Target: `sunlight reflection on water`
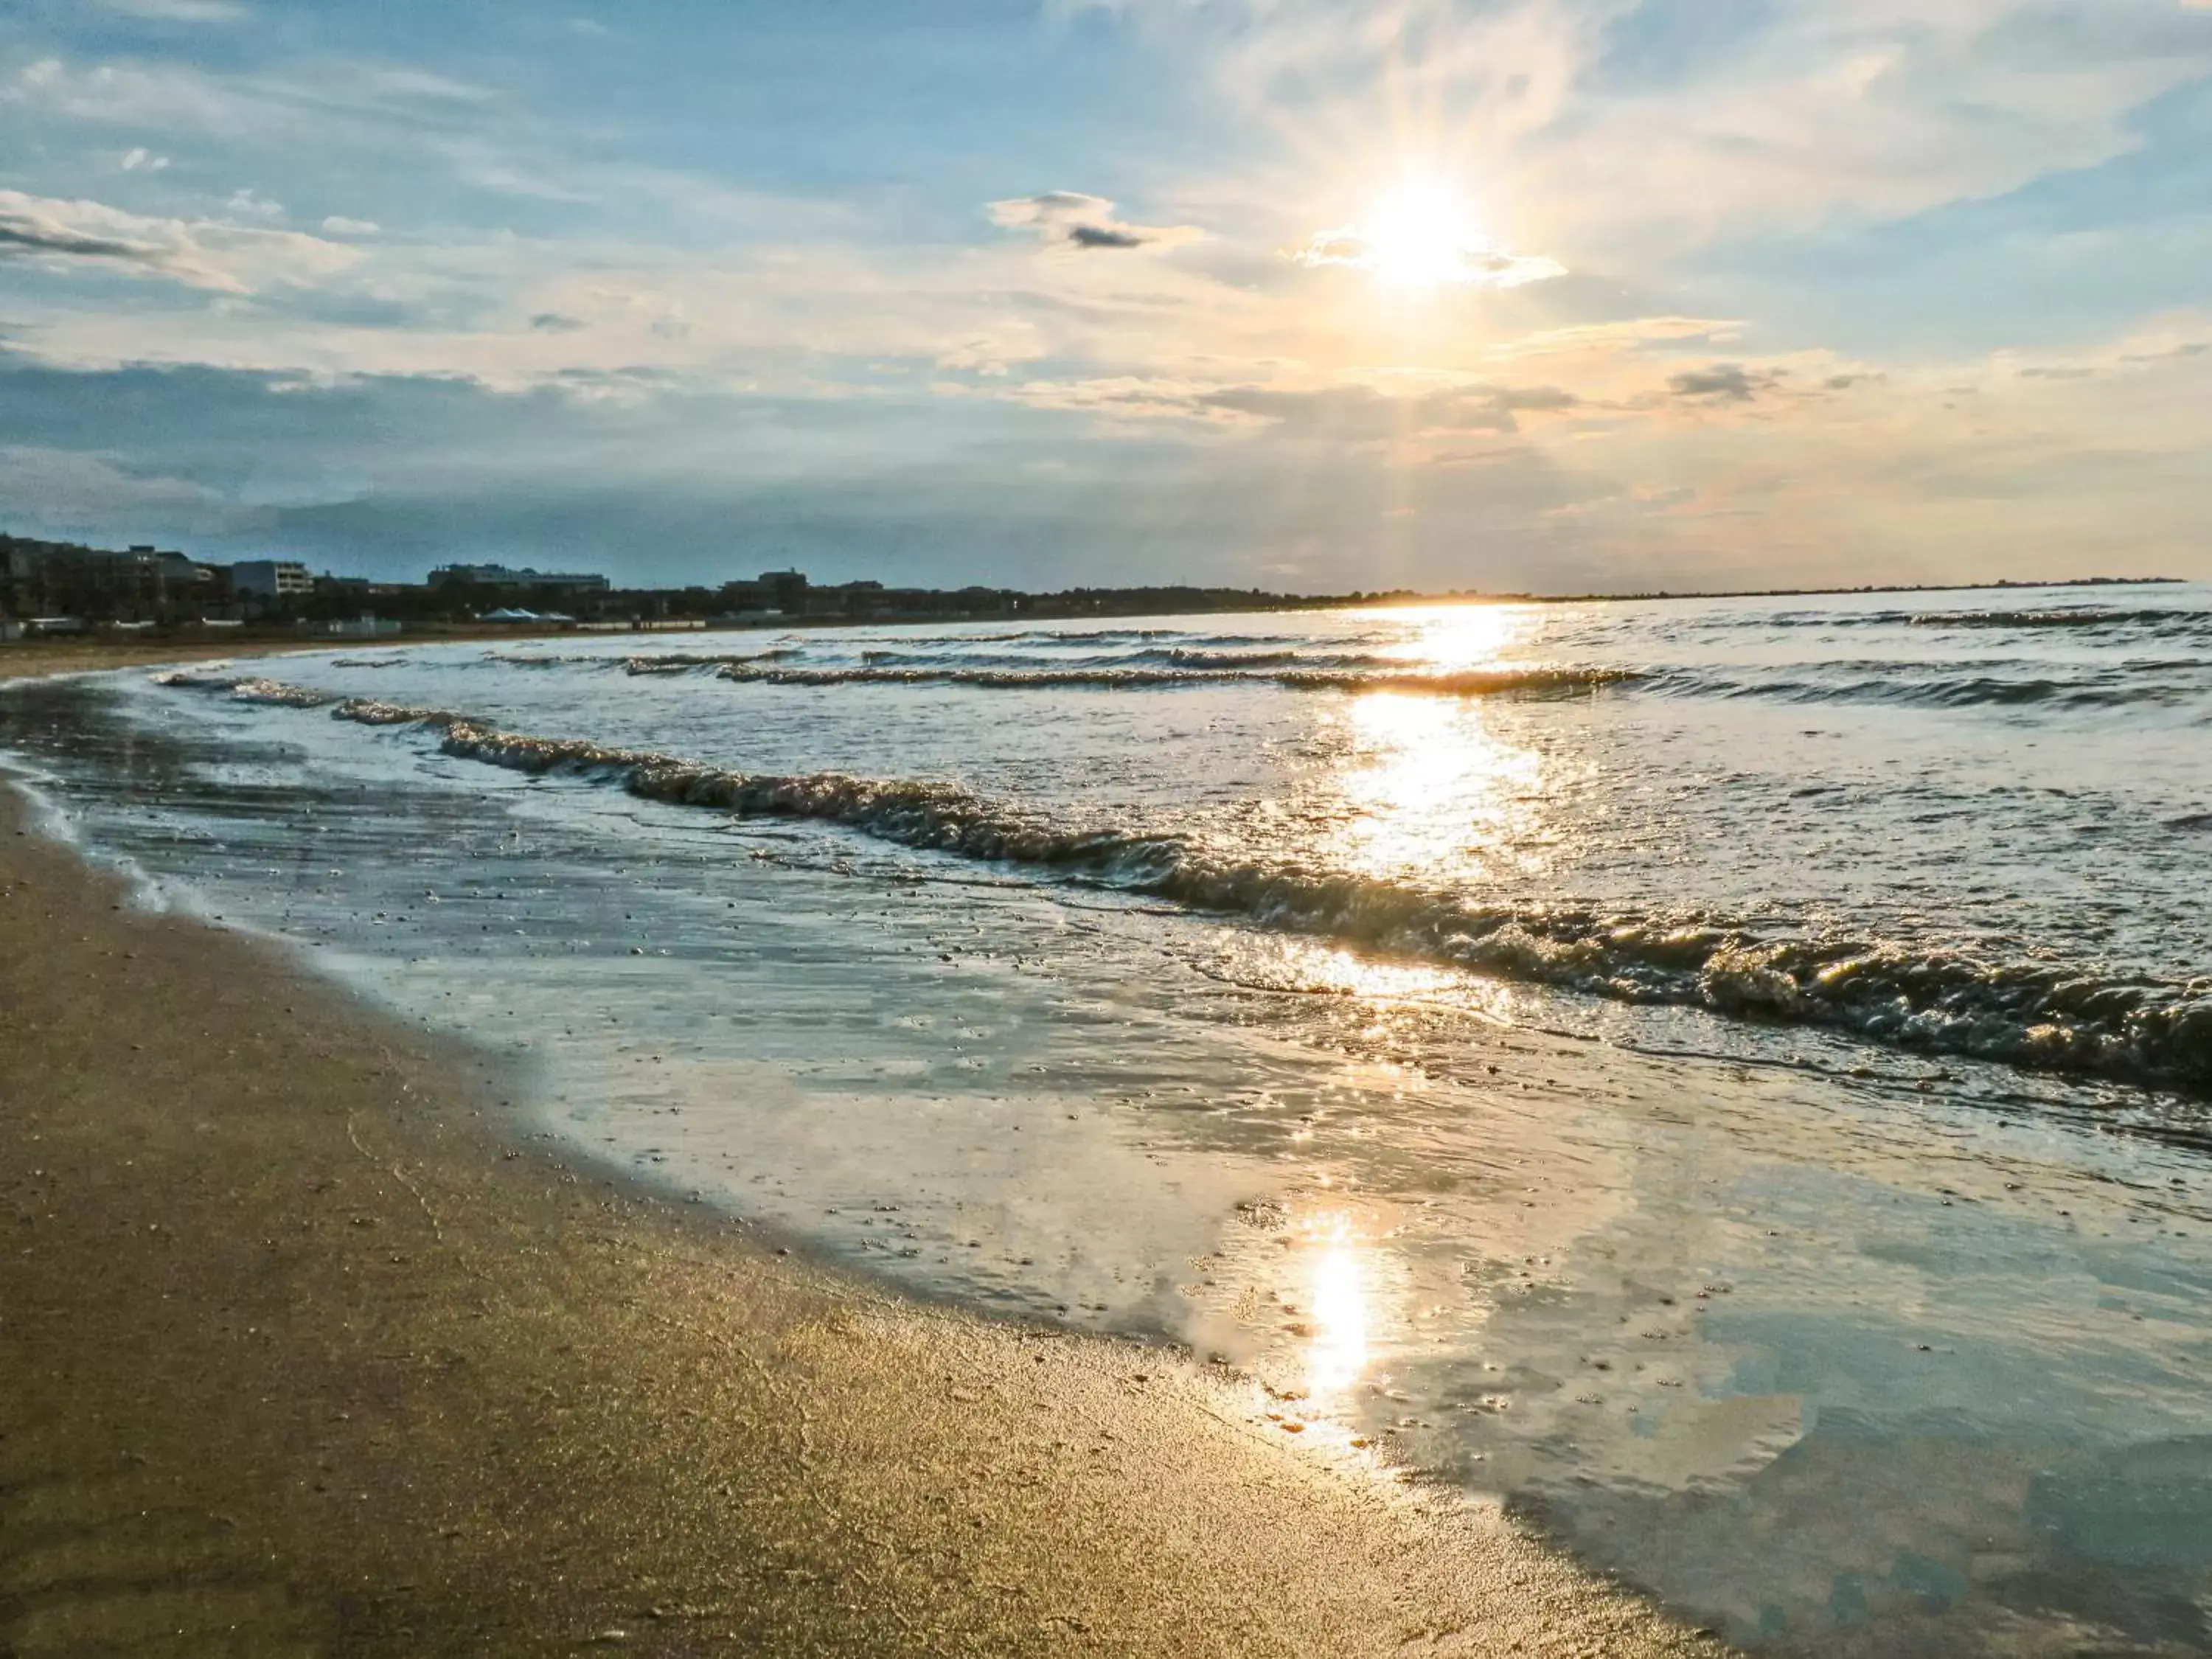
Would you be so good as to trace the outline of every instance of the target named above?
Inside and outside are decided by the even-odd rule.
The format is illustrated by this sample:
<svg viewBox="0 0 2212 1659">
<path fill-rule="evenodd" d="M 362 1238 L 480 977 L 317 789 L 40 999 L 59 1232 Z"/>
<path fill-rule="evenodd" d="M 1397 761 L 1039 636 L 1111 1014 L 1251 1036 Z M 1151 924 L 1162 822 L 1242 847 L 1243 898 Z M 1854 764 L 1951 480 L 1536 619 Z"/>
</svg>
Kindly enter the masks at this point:
<svg viewBox="0 0 2212 1659">
<path fill-rule="evenodd" d="M 1501 848 L 1530 840 L 1531 820 L 1541 812 L 1545 781 L 1540 758 L 1532 750 L 1503 743 L 1490 731 L 1480 705 L 1380 692 L 1352 702 L 1346 716 L 1353 750 L 1334 787 L 1341 793 L 1344 822 L 1329 857 L 1366 875 L 1398 878 L 1480 877 L 1489 873 Z"/>
<path fill-rule="evenodd" d="M 1317 1400 L 1340 1393 L 1358 1382 L 1369 1362 L 1368 1318 L 1359 1249 L 1348 1221 L 1341 1217 L 1324 1221 L 1313 1262 L 1310 1297 L 1312 1337 L 1309 1354 L 1309 1389 Z"/>
</svg>

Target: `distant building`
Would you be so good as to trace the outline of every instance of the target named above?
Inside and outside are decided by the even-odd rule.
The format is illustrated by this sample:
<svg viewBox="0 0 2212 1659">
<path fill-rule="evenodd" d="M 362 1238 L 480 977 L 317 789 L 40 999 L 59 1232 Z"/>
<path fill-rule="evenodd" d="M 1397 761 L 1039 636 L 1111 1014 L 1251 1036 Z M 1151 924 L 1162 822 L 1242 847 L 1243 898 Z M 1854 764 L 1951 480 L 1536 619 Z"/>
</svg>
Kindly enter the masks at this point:
<svg viewBox="0 0 2212 1659">
<path fill-rule="evenodd" d="M 313 581 L 304 564 L 290 562 L 262 560 L 236 562 L 231 568 L 231 591 L 242 599 L 279 601 L 289 599 L 306 597 L 313 592 Z"/>
<path fill-rule="evenodd" d="M 794 570 L 763 572 L 756 580 L 728 581 L 720 591 L 720 600 L 731 613 L 739 615 L 802 615 L 810 611 L 810 583 L 805 574 Z"/>
<path fill-rule="evenodd" d="M 772 606 L 790 615 L 805 611 L 809 581 L 805 574 L 793 568 L 779 572 L 763 572 L 757 580 Z"/>
<path fill-rule="evenodd" d="M 543 572 L 529 568 L 516 569 L 497 564 L 457 564 L 440 568 L 430 574 L 428 585 L 434 589 L 454 586 L 550 590 L 575 592 L 603 592 L 610 590 L 610 580 L 601 574 Z"/>
<path fill-rule="evenodd" d="M 140 544 L 122 553 L 0 535 L 0 612 L 19 620 L 68 616 L 122 622 L 168 622 L 190 617 L 216 581 L 214 572 L 180 554 Z"/>
</svg>

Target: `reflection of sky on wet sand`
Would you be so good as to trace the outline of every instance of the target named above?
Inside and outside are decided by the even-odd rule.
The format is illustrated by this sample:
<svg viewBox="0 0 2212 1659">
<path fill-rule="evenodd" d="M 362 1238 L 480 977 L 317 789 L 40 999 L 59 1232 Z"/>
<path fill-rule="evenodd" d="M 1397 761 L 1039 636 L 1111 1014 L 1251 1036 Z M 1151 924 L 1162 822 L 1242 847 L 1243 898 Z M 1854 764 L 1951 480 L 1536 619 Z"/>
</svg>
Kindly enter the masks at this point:
<svg viewBox="0 0 2212 1659">
<path fill-rule="evenodd" d="M 1776 1090 L 1688 1061 L 1653 1066 L 1632 1089 L 1582 1054 L 1512 1042 L 1507 1083 L 1473 1091 L 1424 1081 L 1389 1089 L 1393 1144 L 1359 1135 L 1356 1097 L 1328 1114 L 1306 1158 L 1334 1178 L 1290 1197 L 1290 1223 L 1360 1193 L 1378 1272 L 1398 1281 L 1398 1314 L 1345 1410 L 1417 1461 L 1532 1504 L 1571 1539 L 1747 1638 L 1784 1638 L 1810 1651 L 1878 1624 L 1874 1651 L 1954 1653 L 2026 1619 L 2063 1578 L 2107 1574 L 2110 1633 L 2186 1628 L 2212 1553 L 2212 1459 L 2199 1471 L 2188 1444 L 2203 1423 L 2201 1297 L 2212 1283 L 2198 1216 L 2078 1164 L 2078 1151 L 2041 1128 L 1951 1125 L 1954 1156 L 1984 1165 L 1979 1182 L 1900 1159 L 1880 1098 L 1848 1115 L 1808 1079 Z M 2161 1478 L 2100 1474 L 2125 1445 L 2163 1447 Z"/>
</svg>

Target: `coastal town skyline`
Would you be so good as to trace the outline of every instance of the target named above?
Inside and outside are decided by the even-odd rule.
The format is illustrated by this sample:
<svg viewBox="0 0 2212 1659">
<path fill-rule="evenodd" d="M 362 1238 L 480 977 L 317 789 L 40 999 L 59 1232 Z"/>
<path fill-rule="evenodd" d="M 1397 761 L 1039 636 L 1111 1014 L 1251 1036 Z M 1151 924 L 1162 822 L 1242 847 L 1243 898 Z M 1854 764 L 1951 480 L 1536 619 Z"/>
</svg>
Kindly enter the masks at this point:
<svg viewBox="0 0 2212 1659">
<path fill-rule="evenodd" d="M 2087 576 L 2043 582 L 1869 584 L 1835 589 L 1747 590 L 1736 594 L 1656 592 L 1595 594 L 1398 590 L 1316 593 L 1193 585 L 1091 586 L 1041 592 L 974 583 L 948 588 L 891 586 L 872 576 L 818 584 L 795 566 L 671 586 L 619 586 L 603 571 L 548 571 L 486 562 L 446 562 L 416 580 L 378 580 L 286 559 L 212 561 L 148 543 L 108 550 L 0 533 L 0 642 L 99 629 L 187 631 L 201 628 L 321 626 L 332 632 L 380 638 L 414 625 L 489 623 L 588 626 L 739 626 L 767 622 L 825 623 L 927 619 L 1158 615 L 1382 605 L 1528 604 L 1954 592 L 1960 590 L 2169 586 L 2181 579 L 2161 575 Z"/>
</svg>

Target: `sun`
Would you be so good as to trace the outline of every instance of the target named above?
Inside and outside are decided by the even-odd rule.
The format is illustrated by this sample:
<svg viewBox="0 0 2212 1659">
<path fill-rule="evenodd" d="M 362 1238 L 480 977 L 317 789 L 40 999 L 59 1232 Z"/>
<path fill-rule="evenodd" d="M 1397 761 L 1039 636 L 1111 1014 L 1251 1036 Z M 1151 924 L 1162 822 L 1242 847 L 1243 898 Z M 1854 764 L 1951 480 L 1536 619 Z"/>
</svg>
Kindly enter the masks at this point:
<svg viewBox="0 0 2212 1659">
<path fill-rule="evenodd" d="M 1382 288 L 1417 295 L 1448 289 L 1509 289 L 1565 276 L 1567 268 L 1549 257 L 1515 252 L 1480 228 L 1462 194 L 1453 184 L 1435 177 L 1415 175 L 1377 198 L 1361 220 L 1318 233 L 1291 258 L 1310 269 L 1340 267 L 1362 270 Z"/>
<path fill-rule="evenodd" d="M 1467 282 L 1469 252 L 1484 246 L 1459 195 L 1450 185 L 1437 181 L 1417 180 L 1404 183 L 1378 200 L 1359 229 L 1366 267 L 1385 285 L 1412 289 L 1427 289 Z"/>
</svg>

